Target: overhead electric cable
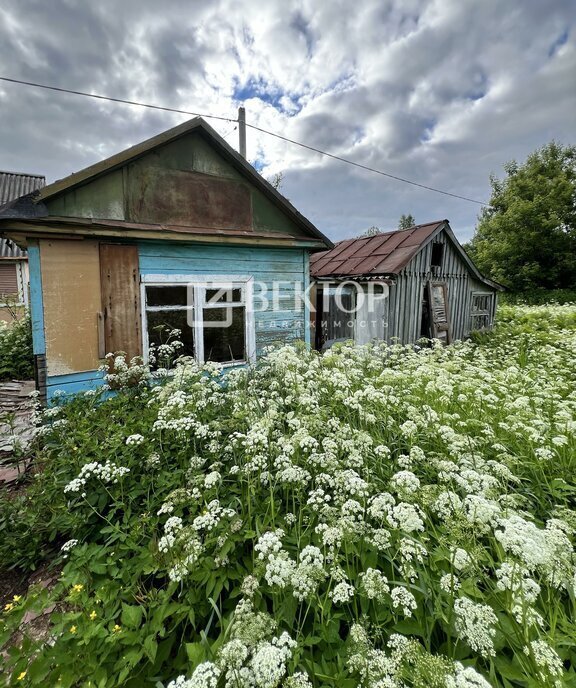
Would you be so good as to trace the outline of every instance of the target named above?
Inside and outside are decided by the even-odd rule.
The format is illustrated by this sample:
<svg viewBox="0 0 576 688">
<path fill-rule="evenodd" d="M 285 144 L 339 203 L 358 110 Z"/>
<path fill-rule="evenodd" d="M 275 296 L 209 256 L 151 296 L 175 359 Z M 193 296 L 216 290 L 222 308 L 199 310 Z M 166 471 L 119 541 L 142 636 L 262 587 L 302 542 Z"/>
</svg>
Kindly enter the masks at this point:
<svg viewBox="0 0 576 688">
<path fill-rule="evenodd" d="M 363 164 L 328 152 L 320 149 L 246 122 L 245 126 L 264 134 L 349 165 L 407 184 L 433 192 L 480 205 L 489 207 L 488 203 L 427 185 L 374 168 Z M 96 94 L 59 87 L 0 76 L 1 81 L 80 96 L 163 111 L 224 121 L 238 124 L 238 119 L 216 115 L 194 112 L 186 110 L 129 100 Z"/>
</svg>

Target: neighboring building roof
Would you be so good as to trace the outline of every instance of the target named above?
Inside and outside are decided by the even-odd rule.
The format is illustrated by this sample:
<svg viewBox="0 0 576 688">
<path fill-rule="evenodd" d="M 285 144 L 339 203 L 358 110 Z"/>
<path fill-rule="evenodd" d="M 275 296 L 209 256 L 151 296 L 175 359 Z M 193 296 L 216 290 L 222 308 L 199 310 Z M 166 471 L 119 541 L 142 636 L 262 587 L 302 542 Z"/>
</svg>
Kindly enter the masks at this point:
<svg viewBox="0 0 576 688">
<path fill-rule="evenodd" d="M 310 261 L 311 275 L 315 277 L 394 275 L 401 271 L 437 229 L 447 224 L 446 219 L 412 227 L 408 229 L 378 234 L 370 237 L 362 237 L 338 242 L 331 250 L 312 255 Z"/>
<path fill-rule="evenodd" d="M 37 209 L 43 208 L 42 201 L 59 195 L 73 188 L 87 183 L 93 179 L 99 177 L 123 166 L 127 163 L 146 154 L 154 149 L 180 138 L 193 131 L 197 131 L 203 136 L 208 139 L 215 149 L 255 186 L 261 190 L 268 198 L 297 224 L 305 233 L 314 237 L 328 247 L 332 247 L 333 243 L 325 236 L 267 181 L 210 126 L 201 117 L 196 117 L 145 141 L 120 152 L 102 161 L 44 187 L 35 199 Z M 25 219 L 21 207 L 13 210 L 4 209 L 0 217 Z M 41 216 L 38 212 L 34 213 L 32 209 L 27 209 L 28 217 Z M 43 215 L 48 215 L 45 207 Z"/>
<path fill-rule="evenodd" d="M 20 197 L 36 191 L 45 186 L 45 176 L 37 175 L 0 171 L 0 206 Z"/>
<path fill-rule="evenodd" d="M 0 207 L 16 199 L 34 192 L 45 186 L 45 176 L 37 175 L 0 171 Z M 0 259 L 23 259 L 27 257 L 26 252 L 17 247 L 14 243 L 4 238 L 0 238 Z"/>
<path fill-rule="evenodd" d="M 362 237 L 339 242 L 330 250 L 313 254 L 310 258 L 310 270 L 312 278 L 319 279 L 333 277 L 382 277 L 396 275 L 403 270 L 417 253 L 443 229 L 455 248 L 474 276 L 478 279 L 494 289 L 503 290 L 502 286 L 482 275 L 462 247 L 451 230 L 448 220 L 440 220 L 429 223 L 417 225 L 407 229 L 383 233 L 368 237 Z"/>
</svg>

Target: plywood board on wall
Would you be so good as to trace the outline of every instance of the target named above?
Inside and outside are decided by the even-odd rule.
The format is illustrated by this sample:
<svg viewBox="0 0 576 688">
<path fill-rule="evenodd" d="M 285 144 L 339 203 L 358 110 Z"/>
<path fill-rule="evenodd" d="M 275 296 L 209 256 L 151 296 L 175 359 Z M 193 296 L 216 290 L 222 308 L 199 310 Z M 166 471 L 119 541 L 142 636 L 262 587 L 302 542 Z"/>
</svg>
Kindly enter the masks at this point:
<svg viewBox="0 0 576 688">
<path fill-rule="evenodd" d="M 62 375 L 96 369 L 100 363 L 99 358 L 97 317 L 101 309 L 99 251 L 98 242 L 79 240 L 41 240 L 40 252 L 43 292 L 47 366 L 48 375 Z"/>
</svg>

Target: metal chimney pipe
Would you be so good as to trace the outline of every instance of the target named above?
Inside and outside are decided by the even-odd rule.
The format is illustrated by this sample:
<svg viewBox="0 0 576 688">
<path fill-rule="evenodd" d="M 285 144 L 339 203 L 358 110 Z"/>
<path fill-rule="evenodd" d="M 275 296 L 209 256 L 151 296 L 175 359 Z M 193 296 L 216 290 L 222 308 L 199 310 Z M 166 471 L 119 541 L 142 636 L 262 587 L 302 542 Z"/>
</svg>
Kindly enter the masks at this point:
<svg viewBox="0 0 576 688">
<path fill-rule="evenodd" d="M 238 112 L 239 136 L 239 152 L 242 157 L 246 158 L 246 116 L 244 107 L 239 107 Z"/>
</svg>

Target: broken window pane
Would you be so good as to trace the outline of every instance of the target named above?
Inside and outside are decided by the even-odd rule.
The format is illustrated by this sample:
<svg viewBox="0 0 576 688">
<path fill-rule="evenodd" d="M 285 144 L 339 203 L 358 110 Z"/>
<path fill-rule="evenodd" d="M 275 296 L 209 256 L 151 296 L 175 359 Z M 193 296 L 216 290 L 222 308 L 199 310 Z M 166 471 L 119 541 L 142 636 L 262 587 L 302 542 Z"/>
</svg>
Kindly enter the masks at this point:
<svg viewBox="0 0 576 688">
<path fill-rule="evenodd" d="M 190 311 L 186 310 L 179 310 L 161 311 L 147 311 L 147 327 L 149 342 L 150 346 L 163 344 L 167 342 L 170 332 L 175 329 L 179 329 L 181 333 L 176 339 L 180 341 L 184 344 L 183 348 L 178 349 L 178 355 L 185 356 L 194 356 L 195 351 L 194 342 L 194 333 L 193 329 L 187 322 L 188 315 Z"/>
<path fill-rule="evenodd" d="M 245 322 L 245 307 L 229 307 L 227 308 L 212 308 L 203 310 L 203 318 L 204 360 L 223 363 L 235 361 L 246 361 Z"/>
<path fill-rule="evenodd" d="M 238 303 L 242 301 L 242 288 L 224 289 L 226 288 L 218 289 L 211 289 L 206 289 L 206 294 L 205 298 L 207 304 L 226 303 Z"/>
<path fill-rule="evenodd" d="M 187 285 L 180 285 L 176 286 L 150 286 L 146 287 L 146 307 L 171 306 L 183 306 L 192 305 L 188 300 L 188 289 Z"/>
</svg>

